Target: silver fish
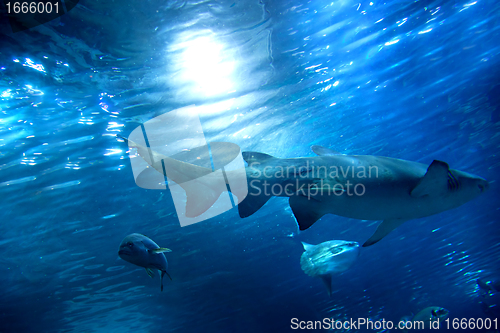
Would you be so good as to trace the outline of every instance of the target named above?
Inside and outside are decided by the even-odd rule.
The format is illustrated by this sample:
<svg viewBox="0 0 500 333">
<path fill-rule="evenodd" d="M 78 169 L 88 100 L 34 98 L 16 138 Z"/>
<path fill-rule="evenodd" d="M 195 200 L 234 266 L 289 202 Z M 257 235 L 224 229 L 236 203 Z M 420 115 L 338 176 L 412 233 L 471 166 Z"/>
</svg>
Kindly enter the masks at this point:
<svg viewBox="0 0 500 333">
<path fill-rule="evenodd" d="M 425 329 L 429 329 L 434 328 L 433 323 L 437 321 L 440 322 L 447 318 L 449 311 L 444 308 L 435 306 L 431 306 L 424 309 L 419 312 L 414 316 L 412 320 L 413 324 L 413 329 L 418 329 L 415 323 L 423 323 Z"/>
<path fill-rule="evenodd" d="M 314 245 L 313 245 L 302 242 L 305 251 L 301 257 L 300 262 L 302 270 L 309 276 L 321 278 L 327 287 L 329 295 L 331 295 L 332 289 L 332 275 L 344 272 L 351 267 L 359 255 L 359 245 L 357 242 L 338 240 L 333 240 Z"/>
</svg>

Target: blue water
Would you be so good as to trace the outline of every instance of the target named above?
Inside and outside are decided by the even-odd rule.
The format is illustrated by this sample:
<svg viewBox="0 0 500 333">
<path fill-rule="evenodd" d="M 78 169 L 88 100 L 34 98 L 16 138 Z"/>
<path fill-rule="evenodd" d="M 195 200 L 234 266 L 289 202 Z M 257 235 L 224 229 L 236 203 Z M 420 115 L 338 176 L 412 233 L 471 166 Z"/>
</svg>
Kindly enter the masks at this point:
<svg viewBox="0 0 500 333">
<path fill-rule="evenodd" d="M 500 140 L 500 4 L 497 0 L 352 2 L 348 1 L 130 1 L 103 2 L 82 0 L 70 13 L 43 25 L 13 34 L 4 16 L 0 22 L 0 254 L 0 332 L 291 332 L 291 319 L 307 320 L 364 318 L 395 321 L 431 305 L 449 309 L 451 318 L 488 318 L 480 305 L 481 297 L 476 278 L 500 278 L 499 150 Z M 237 143 L 244 151 L 259 151 L 279 157 L 313 156 L 310 145 L 322 145 L 347 154 L 369 154 L 394 157 L 429 164 L 434 159 L 445 161 L 453 168 L 482 176 L 490 181 L 490 191 L 454 210 L 403 224 L 379 243 L 363 250 L 355 266 L 335 278 L 331 298 L 320 280 L 308 276 L 300 269 L 301 241 L 315 244 L 334 239 L 364 242 L 373 232 L 377 223 L 328 215 L 300 234 L 286 198 L 274 198 L 250 218 L 240 219 L 236 208 L 207 221 L 180 228 L 169 191 L 145 190 L 135 184 L 126 145 L 115 138 L 116 134 L 128 136 L 137 126 L 165 112 L 196 103 L 206 140 Z M 172 281 L 164 279 L 165 290 L 161 293 L 159 279 L 150 279 L 144 270 L 120 259 L 116 251 L 124 235 L 141 232 L 174 252 L 167 254 Z M 384 330 L 355 329 L 351 332 L 380 332 Z"/>
</svg>

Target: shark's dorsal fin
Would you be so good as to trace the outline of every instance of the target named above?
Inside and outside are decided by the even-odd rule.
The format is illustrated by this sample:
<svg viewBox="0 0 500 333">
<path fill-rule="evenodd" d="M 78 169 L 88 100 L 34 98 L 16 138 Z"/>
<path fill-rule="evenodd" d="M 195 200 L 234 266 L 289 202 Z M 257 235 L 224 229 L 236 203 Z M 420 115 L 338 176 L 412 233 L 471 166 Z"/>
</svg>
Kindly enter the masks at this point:
<svg viewBox="0 0 500 333">
<path fill-rule="evenodd" d="M 295 195 L 290 197 L 289 204 L 296 219 L 299 226 L 299 230 L 306 230 L 325 214 L 321 212 L 319 210 L 321 203 L 322 202 L 311 200 L 310 201 L 307 197 Z"/>
<path fill-rule="evenodd" d="M 406 221 L 408 220 L 405 219 L 390 219 L 388 220 L 384 220 L 377 228 L 375 232 L 363 245 L 363 247 L 367 247 L 372 245 L 378 242 L 393 230 L 399 226 Z"/>
<path fill-rule="evenodd" d="M 411 197 L 421 197 L 426 195 L 430 195 L 436 193 L 442 193 L 448 189 L 449 167 L 447 163 L 438 160 L 434 160 L 428 168 L 426 173 L 415 188 L 411 192 Z"/>
<path fill-rule="evenodd" d="M 312 145 L 314 146 L 311 146 L 312 151 L 319 156 L 331 156 L 340 155 L 342 154 L 334 150 L 320 146 L 316 145 Z"/>
<path fill-rule="evenodd" d="M 302 242 L 302 244 L 304 248 L 305 251 L 309 251 L 308 250 L 313 248 L 315 246 L 310 244 L 309 244 L 305 242 Z"/>
<path fill-rule="evenodd" d="M 268 160 L 276 158 L 272 156 L 264 153 L 256 152 L 243 152 L 242 155 L 243 159 L 249 164 L 256 163 L 262 163 Z"/>
<path fill-rule="evenodd" d="M 327 274 L 325 275 L 320 275 L 319 277 L 321 278 L 325 285 L 327 289 L 329 297 L 332 293 L 332 276 L 331 274 Z"/>
</svg>

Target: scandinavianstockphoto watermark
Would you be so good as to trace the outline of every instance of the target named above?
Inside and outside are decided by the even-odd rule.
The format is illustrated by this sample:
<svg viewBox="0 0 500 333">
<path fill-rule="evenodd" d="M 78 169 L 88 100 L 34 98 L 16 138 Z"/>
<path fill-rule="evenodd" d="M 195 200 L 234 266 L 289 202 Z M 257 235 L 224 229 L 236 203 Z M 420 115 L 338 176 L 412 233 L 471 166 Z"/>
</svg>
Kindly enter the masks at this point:
<svg viewBox="0 0 500 333">
<path fill-rule="evenodd" d="M 308 198 L 325 195 L 334 195 L 361 196 L 365 194 L 366 188 L 363 182 L 370 178 L 378 178 L 378 166 L 355 166 L 353 165 L 341 166 L 334 165 L 330 166 L 313 166 L 314 162 L 307 161 L 305 165 L 298 166 L 292 165 L 284 167 L 282 166 L 265 166 L 261 171 L 259 162 L 254 162 L 249 165 L 252 171 L 247 174 L 250 176 L 249 183 L 251 190 L 248 195 L 259 196 L 259 195 L 274 196 L 287 196 L 300 195 Z"/>
</svg>

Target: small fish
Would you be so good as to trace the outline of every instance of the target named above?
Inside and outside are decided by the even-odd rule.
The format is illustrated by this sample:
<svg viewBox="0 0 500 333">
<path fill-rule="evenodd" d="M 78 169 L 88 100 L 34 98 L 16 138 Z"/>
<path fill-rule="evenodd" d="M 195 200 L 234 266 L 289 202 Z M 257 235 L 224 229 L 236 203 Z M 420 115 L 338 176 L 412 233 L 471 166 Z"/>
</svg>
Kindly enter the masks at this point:
<svg viewBox="0 0 500 333">
<path fill-rule="evenodd" d="M 172 280 L 170 276 L 167 272 L 168 266 L 168 262 L 163 252 L 171 252 L 171 250 L 167 248 L 161 248 L 152 240 L 146 236 L 137 233 L 133 233 L 125 237 L 121 243 L 118 254 L 122 259 L 135 265 L 145 268 L 148 275 L 153 278 L 155 274 L 154 269 L 161 271 L 161 291 L 163 291 L 163 278 L 165 274 Z"/>
<path fill-rule="evenodd" d="M 477 283 L 479 287 L 480 306 L 484 313 L 488 315 L 488 317 L 493 318 L 500 318 L 500 280 L 496 279 L 492 280 L 477 279 Z"/>
<path fill-rule="evenodd" d="M 493 280 L 485 281 L 482 279 L 477 279 L 477 283 L 480 289 L 485 292 L 490 293 L 500 292 L 500 280 Z"/>
<path fill-rule="evenodd" d="M 433 328 L 432 323 L 436 321 L 440 322 L 444 320 L 448 316 L 449 312 L 448 310 L 441 307 L 431 306 L 433 307 L 428 307 L 422 310 L 416 314 L 413 318 L 413 323 L 420 322 L 424 322 L 424 329 L 429 329 Z M 416 329 L 415 325 L 412 329 Z"/>
<path fill-rule="evenodd" d="M 343 272 L 350 268 L 359 255 L 359 245 L 357 242 L 338 240 L 333 240 L 314 245 L 313 245 L 302 242 L 305 251 L 302 255 L 300 260 L 301 268 L 307 275 L 321 278 L 327 287 L 329 295 L 331 296 L 332 286 L 332 275 Z"/>
</svg>

